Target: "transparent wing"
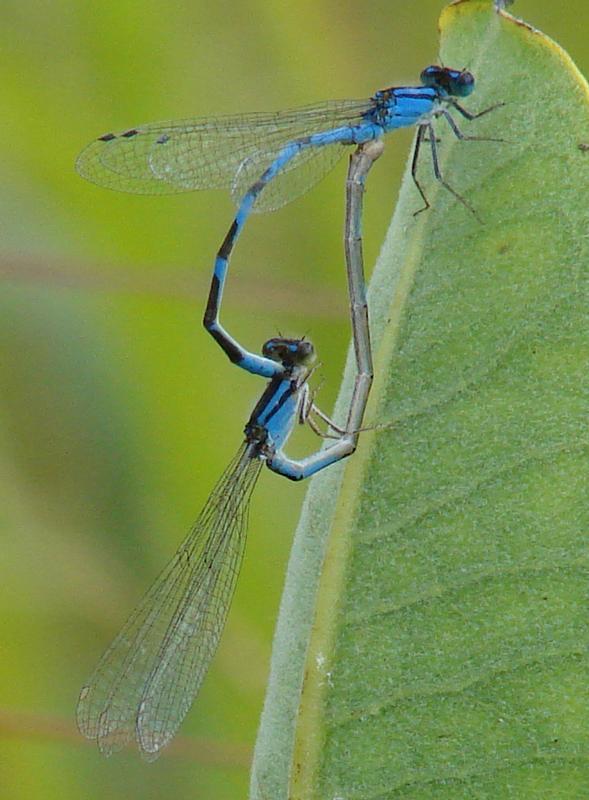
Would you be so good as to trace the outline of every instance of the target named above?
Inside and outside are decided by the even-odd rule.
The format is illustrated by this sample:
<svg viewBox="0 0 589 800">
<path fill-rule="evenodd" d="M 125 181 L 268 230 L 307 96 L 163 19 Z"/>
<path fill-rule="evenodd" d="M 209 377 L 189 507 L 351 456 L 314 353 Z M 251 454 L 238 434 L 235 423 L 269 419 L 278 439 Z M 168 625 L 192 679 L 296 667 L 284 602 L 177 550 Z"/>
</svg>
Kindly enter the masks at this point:
<svg viewBox="0 0 589 800">
<path fill-rule="evenodd" d="M 303 149 L 280 170 L 257 197 L 253 211 L 259 213 L 274 211 L 291 202 L 306 192 L 323 178 L 335 166 L 346 150 L 340 143 L 330 145 Z M 265 170 L 279 155 L 281 144 L 272 150 L 259 151 L 241 164 L 235 176 L 231 190 L 232 197 L 236 205 Z"/>
<path fill-rule="evenodd" d="M 251 455 L 248 444 L 244 444 L 217 484 L 188 536 L 152 586 L 101 659 L 87 685 L 82 688 L 77 709 L 77 723 L 83 735 L 98 742 L 101 752 L 107 756 L 120 749 L 135 736 L 142 755 L 152 761 L 175 734 L 194 699 L 217 647 L 232 598 L 244 550 L 249 500 L 263 462 Z"/>
<path fill-rule="evenodd" d="M 345 100 L 327 102 L 290 111 L 262 113 L 206 119 L 184 120 L 149 124 L 117 134 L 108 134 L 97 139 L 82 151 L 76 163 L 77 170 L 85 178 L 104 187 L 134 193 L 156 194 L 218 188 L 230 189 L 236 194 L 236 186 L 249 179 L 252 184 L 272 161 L 283 145 L 293 140 L 340 126 L 357 124 L 370 106 L 370 100 Z M 298 194 L 303 192 L 331 168 L 343 152 L 341 146 L 334 145 L 305 151 L 288 164 L 289 173 L 299 165 L 315 162 L 316 169 L 306 169 L 309 182 Z"/>
</svg>

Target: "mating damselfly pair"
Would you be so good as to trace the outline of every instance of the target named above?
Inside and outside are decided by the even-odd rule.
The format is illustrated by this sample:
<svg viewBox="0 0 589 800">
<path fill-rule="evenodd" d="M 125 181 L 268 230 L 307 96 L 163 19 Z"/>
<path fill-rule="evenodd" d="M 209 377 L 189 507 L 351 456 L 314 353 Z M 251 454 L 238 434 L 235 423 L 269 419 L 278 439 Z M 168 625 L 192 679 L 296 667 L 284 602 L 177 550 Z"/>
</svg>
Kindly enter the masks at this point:
<svg viewBox="0 0 589 800">
<path fill-rule="evenodd" d="M 135 739 L 144 758 L 154 759 L 172 739 L 194 699 L 219 642 L 244 551 L 248 502 L 262 464 L 290 479 L 303 479 L 351 454 L 357 445 L 373 374 L 361 241 L 362 200 L 366 175 L 382 151 L 384 134 L 401 127 L 418 126 L 411 171 L 425 210 L 430 204 L 416 171 L 423 142 L 429 142 L 434 177 L 471 212 L 473 207 L 444 179 L 439 162 L 434 119 L 443 116 L 458 139 L 478 139 L 462 133 L 451 111 L 471 121 L 493 109 L 472 113 L 458 102 L 473 92 L 476 81 L 470 72 L 431 65 L 422 71 L 420 86 L 384 88 L 368 99 L 328 102 L 292 111 L 148 124 L 98 138 L 83 151 L 77 162 L 78 171 L 89 180 L 112 189 L 138 193 L 166 193 L 218 188 L 230 189 L 239 209 L 217 254 L 203 324 L 234 364 L 270 380 L 245 428 L 245 441 L 212 493 L 194 527 L 100 661 L 78 702 L 78 723 L 83 735 L 96 740 L 106 755 Z M 353 148 L 346 187 L 345 253 L 357 374 L 345 426 L 338 426 L 314 404 L 308 385 L 315 350 L 305 339 L 270 338 L 259 355 L 247 351 L 220 324 L 220 308 L 232 249 L 251 212 L 272 211 L 301 195 L 330 170 L 349 146 Z M 332 442 L 309 457 L 295 462 L 282 449 L 297 422 L 306 423 Z M 328 430 L 321 432 L 318 421 L 325 423 Z"/>
</svg>

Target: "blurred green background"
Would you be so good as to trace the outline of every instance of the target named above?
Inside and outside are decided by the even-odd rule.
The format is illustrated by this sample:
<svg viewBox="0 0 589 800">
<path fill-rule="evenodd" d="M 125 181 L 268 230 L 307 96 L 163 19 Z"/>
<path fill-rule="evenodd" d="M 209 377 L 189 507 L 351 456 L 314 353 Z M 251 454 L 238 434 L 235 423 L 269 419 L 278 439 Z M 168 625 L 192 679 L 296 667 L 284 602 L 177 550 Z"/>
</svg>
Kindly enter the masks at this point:
<svg viewBox="0 0 589 800">
<path fill-rule="evenodd" d="M 240 442 L 243 425 L 263 384 L 231 366 L 200 326 L 214 254 L 233 216 L 230 199 L 221 192 L 150 198 L 111 193 L 83 182 L 72 170 L 77 152 L 98 134 L 152 120 L 294 106 L 332 97 L 364 97 L 383 86 L 415 80 L 421 68 L 437 56 L 437 16 L 444 2 L 316 0 L 312 3 L 244 2 L 40 2 L 5 0 L 0 11 L 0 78 L 2 110 L 0 301 L 0 442 L 2 545 L 0 584 L 0 797 L 4 800 L 45 798 L 237 798 L 247 796 L 248 765 L 263 697 L 274 621 L 290 542 L 305 488 L 264 472 L 252 505 L 248 550 L 226 632 L 204 687 L 175 744 L 153 765 L 142 763 L 134 750 L 107 761 L 77 734 L 72 717 L 78 692 L 102 652 L 193 521 L 212 486 Z M 320 404 L 329 411 L 336 394 L 348 340 L 341 236 L 345 161 L 310 195 L 277 213 L 253 219 L 235 253 L 224 315 L 228 328 L 254 350 L 275 333 L 311 336 L 322 359 Z M 585 0 L 556 7 L 551 0 L 519 0 L 512 9 L 565 46 L 584 73 L 589 72 L 589 7 Z M 367 266 L 374 262 L 392 209 L 411 134 L 395 135 L 370 181 L 365 228 Z M 292 444 L 296 453 L 317 444 L 303 435 Z"/>
</svg>

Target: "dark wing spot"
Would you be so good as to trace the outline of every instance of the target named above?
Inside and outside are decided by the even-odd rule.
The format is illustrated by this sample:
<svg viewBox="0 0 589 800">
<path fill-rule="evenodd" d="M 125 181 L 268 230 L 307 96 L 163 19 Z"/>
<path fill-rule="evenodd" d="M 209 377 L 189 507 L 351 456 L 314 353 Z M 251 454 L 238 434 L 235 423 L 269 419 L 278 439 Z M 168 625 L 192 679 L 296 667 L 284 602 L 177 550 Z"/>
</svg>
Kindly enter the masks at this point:
<svg viewBox="0 0 589 800">
<path fill-rule="evenodd" d="M 128 130 L 122 134 L 121 133 L 122 137 L 127 138 L 131 138 L 137 135 L 140 132 L 136 129 L 131 129 L 129 130 Z"/>
<path fill-rule="evenodd" d="M 163 135 L 159 137 L 156 141 L 157 144 L 164 144 L 168 142 L 170 138 L 171 137 L 167 134 L 163 134 Z"/>
<path fill-rule="evenodd" d="M 108 133 L 98 138 L 98 141 L 102 141 L 106 142 L 111 141 L 116 138 L 117 138 L 115 134 L 113 133 Z"/>
</svg>

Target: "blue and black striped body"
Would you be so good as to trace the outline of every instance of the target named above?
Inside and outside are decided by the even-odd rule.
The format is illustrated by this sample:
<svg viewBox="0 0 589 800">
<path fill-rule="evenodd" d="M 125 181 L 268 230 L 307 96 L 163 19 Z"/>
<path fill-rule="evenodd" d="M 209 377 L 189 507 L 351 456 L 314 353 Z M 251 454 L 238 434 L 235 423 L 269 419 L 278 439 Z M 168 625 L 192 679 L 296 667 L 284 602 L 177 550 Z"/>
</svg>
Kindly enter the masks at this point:
<svg viewBox="0 0 589 800">
<path fill-rule="evenodd" d="M 260 447 L 259 454 L 266 457 L 272 455 L 283 447 L 300 417 L 302 399 L 300 378 L 286 374 L 282 376 L 276 376 L 271 379 L 264 393 L 258 402 L 245 428 L 246 440 L 251 443 L 258 443 Z"/>
<path fill-rule="evenodd" d="M 77 722 L 82 735 L 97 742 L 100 749 L 107 757 L 134 739 L 144 759 L 152 762 L 172 739 L 194 700 L 218 645 L 229 609 L 245 548 L 249 501 L 264 462 L 274 471 L 294 480 L 306 477 L 353 452 L 353 444 L 344 436 L 331 446 L 299 462 L 291 461 L 281 450 L 297 421 L 307 421 L 313 409 L 308 397 L 307 381 L 311 374 L 314 350 L 310 341 L 277 337 L 264 343 L 262 360 L 274 364 L 275 372 L 246 424 L 244 442 L 215 486 L 191 530 L 102 657 L 80 694 L 77 709 Z"/>
<path fill-rule="evenodd" d="M 263 463 L 273 471 L 292 480 L 302 480 L 351 455 L 356 448 L 372 377 L 368 322 L 360 241 L 361 198 L 368 169 L 383 149 L 380 140 L 390 129 L 418 125 L 414 162 L 425 131 L 433 134 L 430 117 L 443 112 L 457 136 L 459 132 L 442 104 L 449 103 L 468 119 L 476 118 L 451 99 L 468 95 L 475 86 L 471 73 L 430 66 L 421 73 L 421 87 L 385 89 L 367 100 L 326 103 L 298 111 L 152 124 L 100 137 L 81 154 L 76 165 L 82 176 L 110 188 L 139 193 L 160 193 L 209 188 L 230 188 L 238 203 L 237 214 L 217 256 L 204 323 L 234 364 L 270 380 L 245 427 L 245 441 L 217 483 L 191 531 L 105 653 L 80 694 L 76 718 L 81 732 L 98 743 L 103 754 L 110 755 L 134 738 L 144 758 L 153 761 L 174 736 L 197 693 L 219 641 L 244 552 L 249 500 Z M 278 338 L 267 341 L 260 355 L 245 350 L 220 326 L 219 311 L 231 250 L 250 212 L 275 209 L 303 193 L 334 165 L 347 145 L 363 145 L 352 157 L 347 185 L 346 254 L 357 366 L 357 374 L 345 428 L 336 426 L 312 401 L 307 382 L 312 372 L 313 348 L 309 341 Z M 282 451 L 297 421 L 307 422 L 316 433 L 334 441 L 299 461 L 291 459 Z M 312 417 L 323 420 L 336 435 L 321 432 Z M 430 136 L 435 176 L 441 180 L 435 156 L 435 136 Z"/>
<path fill-rule="evenodd" d="M 251 450 L 252 456 L 262 457 L 271 465 L 273 456 L 283 448 L 297 422 L 304 421 L 308 395 L 307 381 L 311 372 L 311 364 L 314 359 L 314 350 L 311 343 L 304 340 L 276 338 L 265 343 L 263 350 L 264 357 L 274 364 L 276 369 L 265 390 L 252 412 L 245 428 L 246 442 L 254 446 Z"/>
<path fill-rule="evenodd" d="M 83 177 L 109 188 L 137 193 L 168 193 L 217 188 L 229 188 L 238 205 L 238 210 L 217 254 L 203 323 L 233 363 L 247 370 L 259 372 L 259 359 L 248 354 L 224 329 L 218 317 L 231 252 L 251 212 L 274 210 L 301 195 L 331 169 L 343 154 L 346 146 L 360 146 L 378 140 L 397 128 L 417 126 L 418 132 L 414 154 L 414 167 L 420 146 L 436 115 L 444 115 L 458 138 L 475 138 L 462 135 L 446 108 L 452 108 L 469 120 L 489 111 L 472 114 L 458 104 L 457 99 L 471 95 L 476 82 L 470 72 L 432 65 L 422 71 L 420 86 L 386 88 L 365 99 L 330 101 L 291 111 L 247 114 L 224 118 L 192 119 L 136 126 L 118 134 L 109 133 L 92 142 L 78 157 L 77 168 Z M 471 208 L 442 178 L 435 150 L 435 136 L 430 136 L 434 176 L 466 206 Z M 413 177 L 427 208 L 429 204 L 413 170 Z M 257 373 L 270 377 L 275 373 L 271 370 Z"/>
<path fill-rule="evenodd" d="M 429 87 L 399 88 L 378 91 L 373 98 L 374 108 L 366 113 L 366 120 L 374 125 L 376 130 L 382 135 L 398 128 L 414 126 L 424 117 L 432 113 L 436 104 L 441 101 L 440 91 Z"/>
<path fill-rule="evenodd" d="M 219 322 L 219 310 L 231 252 L 246 222 L 266 187 L 291 168 L 290 164 L 297 159 L 301 160 L 305 151 L 311 151 L 336 146 L 356 146 L 382 138 L 385 134 L 398 128 L 415 126 L 430 118 L 437 108 L 454 97 L 470 95 L 474 88 L 474 79 L 471 73 L 434 66 L 430 66 L 423 71 L 421 77 L 424 85 L 416 87 L 393 87 L 376 92 L 357 120 L 328 129 L 310 133 L 287 142 L 277 151 L 271 161 L 243 195 L 233 222 L 217 254 L 209 297 L 203 322 L 205 327 L 225 351 L 232 362 L 249 370 L 247 355 L 227 333 Z"/>
</svg>

